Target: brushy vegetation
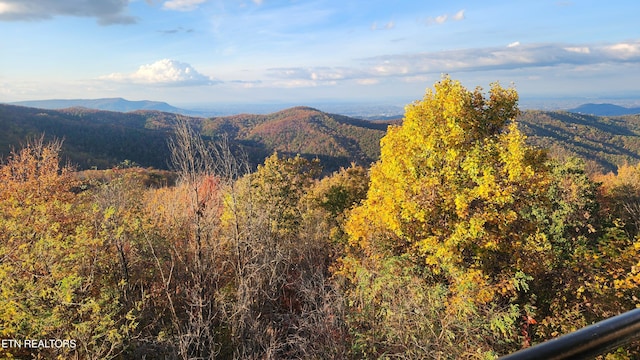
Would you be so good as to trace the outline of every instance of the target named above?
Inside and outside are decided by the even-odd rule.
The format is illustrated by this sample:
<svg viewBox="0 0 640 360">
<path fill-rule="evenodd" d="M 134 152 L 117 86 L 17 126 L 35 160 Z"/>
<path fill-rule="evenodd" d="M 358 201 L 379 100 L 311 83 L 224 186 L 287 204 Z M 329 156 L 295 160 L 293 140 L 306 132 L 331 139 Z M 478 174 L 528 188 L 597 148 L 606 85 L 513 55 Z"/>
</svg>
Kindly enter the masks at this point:
<svg viewBox="0 0 640 360">
<path fill-rule="evenodd" d="M 2 349 L 2 357 L 35 358 L 130 359 L 374 359 L 397 358 L 428 359 L 492 359 L 636 307 L 639 294 L 640 166 L 623 166 L 616 173 L 588 176 L 582 163 L 575 159 L 554 160 L 543 150 L 529 146 L 517 125 L 517 92 L 494 83 L 487 95 L 480 88 L 470 91 L 446 76 L 420 100 L 408 106 L 402 125 L 392 126 L 382 141 L 380 159 L 369 169 L 354 164 L 322 178 L 321 161 L 273 154 L 253 171 L 246 158 L 235 156 L 224 136 L 212 147 L 187 120 L 178 121 L 168 147 L 175 173 L 144 170 L 127 163 L 106 172 L 76 172 L 60 163 L 61 143 L 35 139 L 5 159 L 0 168 L 0 334 L 3 339 L 75 339 L 76 349 Z M 637 358 L 640 348 L 631 347 L 607 356 L 614 359 Z"/>
</svg>

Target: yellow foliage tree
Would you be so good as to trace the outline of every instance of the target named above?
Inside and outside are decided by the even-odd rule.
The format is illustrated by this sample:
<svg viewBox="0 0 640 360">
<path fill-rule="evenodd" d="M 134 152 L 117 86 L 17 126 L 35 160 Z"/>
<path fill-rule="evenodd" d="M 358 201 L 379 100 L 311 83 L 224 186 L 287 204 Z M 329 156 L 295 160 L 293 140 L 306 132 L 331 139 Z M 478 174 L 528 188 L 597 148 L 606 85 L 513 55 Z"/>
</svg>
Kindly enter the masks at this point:
<svg viewBox="0 0 640 360">
<path fill-rule="evenodd" d="M 381 159 L 371 167 L 369 192 L 363 203 L 351 212 L 346 228 L 350 241 L 350 253 L 342 261 L 341 273 L 354 284 L 350 296 L 357 313 L 372 317 L 368 321 L 358 316 L 357 327 L 371 329 L 359 334 L 367 351 L 415 351 L 422 356 L 446 350 L 461 356 L 471 353 L 491 354 L 491 349 L 518 340 L 518 325 L 521 311 L 513 300 L 527 290 L 527 282 L 543 272 L 552 260 L 550 242 L 531 212 L 536 206 L 544 208 L 549 201 L 545 196 L 549 180 L 544 154 L 527 146 L 514 121 L 518 113 L 516 90 L 493 84 L 487 98 L 479 87 L 472 92 L 445 76 L 423 99 L 408 106 L 401 126 L 390 127 L 381 144 Z M 386 293 L 393 289 L 406 293 L 422 294 L 398 298 Z M 403 325 L 418 321 L 421 315 L 428 324 L 412 329 Z M 372 323 L 399 324 L 396 328 L 370 327 Z M 455 342 L 467 331 L 474 333 L 467 342 Z M 426 342 L 432 341 L 433 346 L 420 348 L 416 343 L 416 338 Z M 437 306 L 443 311 L 438 314 L 431 313 Z M 436 342 L 448 337 L 450 342 Z M 433 333 L 434 326 L 443 331 Z M 479 317 L 481 321 L 467 321 Z"/>
</svg>

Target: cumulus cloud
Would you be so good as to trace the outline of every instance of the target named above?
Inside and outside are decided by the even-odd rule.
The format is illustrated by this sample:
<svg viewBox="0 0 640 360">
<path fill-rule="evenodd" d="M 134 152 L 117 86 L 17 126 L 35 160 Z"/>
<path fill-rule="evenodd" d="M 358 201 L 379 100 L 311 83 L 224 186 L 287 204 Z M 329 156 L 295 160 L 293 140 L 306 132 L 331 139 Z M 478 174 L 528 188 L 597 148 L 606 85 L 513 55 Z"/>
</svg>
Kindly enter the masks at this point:
<svg viewBox="0 0 640 360">
<path fill-rule="evenodd" d="M 214 80 L 198 72 L 189 64 L 167 59 L 163 59 L 151 64 L 141 65 L 136 72 L 130 74 L 114 73 L 100 77 L 100 79 L 121 82 L 126 82 L 139 84 L 184 86 L 193 85 L 206 85 L 216 83 Z"/>
<path fill-rule="evenodd" d="M 102 25 L 135 23 L 136 19 L 126 14 L 126 9 L 130 0 L 103 0 L 97 1 L 77 0 L 0 0 L 0 21 L 25 21 L 44 20 L 59 16 L 93 17 L 97 19 L 98 23 Z"/>
<path fill-rule="evenodd" d="M 207 0 L 169 0 L 164 2 L 162 7 L 167 10 L 184 11 L 192 11 L 198 8 L 198 6 Z"/>
</svg>

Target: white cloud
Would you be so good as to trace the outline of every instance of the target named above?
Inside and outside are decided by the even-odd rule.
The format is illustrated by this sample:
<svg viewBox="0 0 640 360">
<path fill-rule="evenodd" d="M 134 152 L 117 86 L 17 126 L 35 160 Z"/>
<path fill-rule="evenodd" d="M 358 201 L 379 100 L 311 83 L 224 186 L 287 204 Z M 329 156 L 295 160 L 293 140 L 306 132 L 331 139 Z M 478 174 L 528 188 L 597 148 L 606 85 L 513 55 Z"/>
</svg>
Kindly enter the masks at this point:
<svg viewBox="0 0 640 360">
<path fill-rule="evenodd" d="M 74 0 L 0 0 L 0 21 L 44 20 L 63 15 L 67 16 L 88 17 L 93 17 L 97 19 L 98 23 L 102 25 L 135 23 L 136 19 L 126 14 L 126 10 L 130 0 L 102 0 L 98 1 Z"/>
<path fill-rule="evenodd" d="M 366 74 L 361 73 L 357 70 L 353 68 L 343 67 L 314 67 L 310 68 L 298 67 L 290 68 L 273 68 L 267 69 L 267 76 L 273 79 L 265 82 L 260 85 L 281 88 L 298 88 L 307 87 L 334 86 L 345 81 L 354 80 L 358 83 L 362 84 L 371 85 L 378 81 L 374 78 L 366 79 L 364 78 Z"/>
<path fill-rule="evenodd" d="M 167 10 L 184 11 L 192 11 L 197 9 L 200 4 L 206 2 L 206 0 L 169 0 L 165 1 L 162 7 Z"/>
<path fill-rule="evenodd" d="M 434 17 L 429 17 L 426 21 L 427 25 L 438 24 L 443 24 L 448 21 L 450 20 L 455 21 L 460 21 L 465 19 L 465 10 L 463 9 L 452 15 L 448 14 L 442 14 L 438 16 Z"/>
<path fill-rule="evenodd" d="M 564 50 L 571 52 L 586 54 L 588 54 L 591 52 L 589 47 L 585 46 L 581 46 L 583 47 L 565 47 Z"/>
<path fill-rule="evenodd" d="M 127 74 L 115 73 L 100 77 L 100 79 L 121 82 L 125 82 L 141 84 L 162 85 L 175 85 L 179 86 L 192 85 L 206 85 L 216 83 L 212 79 L 198 72 L 189 64 L 167 59 L 163 59 L 151 64 L 141 65 L 135 73 Z"/>
<path fill-rule="evenodd" d="M 452 20 L 459 21 L 464 19 L 465 17 L 464 12 L 466 11 L 463 9 L 457 12 L 457 13 L 453 15 Z"/>
<path fill-rule="evenodd" d="M 616 62 L 640 62 L 640 41 L 633 43 L 621 43 L 602 46 L 566 46 L 559 44 L 540 44 L 522 45 L 516 42 L 505 48 L 488 48 L 468 49 L 427 53 L 419 53 L 399 55 L 390 55 L 364 59 L 366 63 L 370 64 L 370 73 L 379 76 L 400 76 L 430 73 L 464 71 L 504 70 L 509 69 L 554 66 L 565 64 L 576 66 Z"/>
<path fill-rule="evenodd" d="M 635 43 L 621 43 L 615 44 L 605 47 L 606 53 L 615 58 L 624 60 L 636 58 L 640 57 L 640 41 Z"/>
<path fill-rule="evenodd" d="M 314 68 L 272 68 L 268 70 L 270 77 L 281 79 L 294 80 L 294 79 L 316 81 L 322 82 L 323 81 L 332 82 L 332 81 L 358 78 L 359 76 L 353 69 L 344 67 L 318 67 Z"/>
<path fill-rule="evenodd" d="M 444 14 L 444 15 L 437 16 L 434 20 L 434 22 L 440 24 L 444 23 L 448 19 L 448 15 Z"/>
<path fill-rule="evenodd" d="M 3 2 L 0 2 L 0 14 L 7 14 L 24 12 L 26 10 L 19 4 L 15 4 Z"/>
<path fill-rule="evenodd" d="M 405 82 L 420 81 L 435 74 L 448 73 L 480 73 L 490 71 L 508 71 L 518 69 L 535 69 L 570 68 L 581 74 L 587 73 L 601 64 L 625 63 L 632 64 L 640 63 L 640 41 L 601 45 L 529 44 L 512 43 L 505 47 L 474 48 L 448 51 L 390 55 L 361 59 L 362 63 L 351 67 L 296 67 L 267 69 L 267 76 L 281 80 L 273 83 L 288 86 L 314 86 L 331 84 L 352 80 L 355 84 L 369 85 L 384 78 L 396 78 Z"/>
</svg>

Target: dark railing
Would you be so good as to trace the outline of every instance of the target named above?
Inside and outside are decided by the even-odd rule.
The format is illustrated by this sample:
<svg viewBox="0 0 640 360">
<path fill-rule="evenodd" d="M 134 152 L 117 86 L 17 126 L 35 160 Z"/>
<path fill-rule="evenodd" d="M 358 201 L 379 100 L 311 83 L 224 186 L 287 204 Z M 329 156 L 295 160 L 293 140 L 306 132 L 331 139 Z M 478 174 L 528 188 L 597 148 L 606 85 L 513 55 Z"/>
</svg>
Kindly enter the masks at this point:
<svg viewBox="0 0 640 360">
<path fill-rule="evenodd" d="M 575 359 L 590 359 L 609 352 L 634 341 L 640 339 L 640 309 L 636 309 L 617 316 L 607 319 L 576 331 L 500 358 L 499 360 L 523 360 L 544 359 L 548 360 Z"/>
</svg>

